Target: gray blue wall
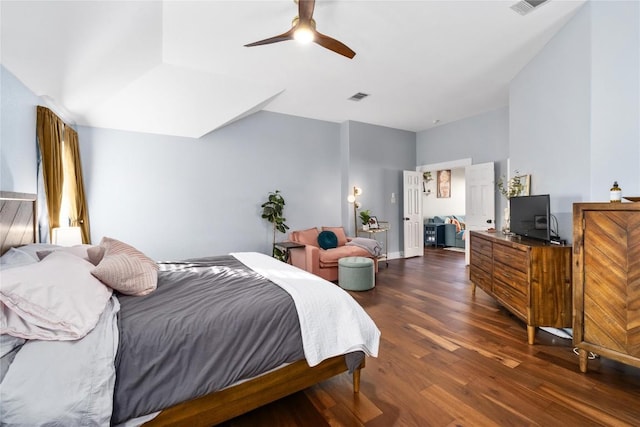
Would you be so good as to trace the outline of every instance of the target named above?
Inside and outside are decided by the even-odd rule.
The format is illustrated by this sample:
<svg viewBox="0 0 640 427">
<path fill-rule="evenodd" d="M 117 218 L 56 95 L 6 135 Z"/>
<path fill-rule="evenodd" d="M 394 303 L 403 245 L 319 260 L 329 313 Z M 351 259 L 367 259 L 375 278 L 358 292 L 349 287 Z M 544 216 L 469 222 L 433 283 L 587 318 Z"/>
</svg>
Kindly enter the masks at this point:
<svg viewBox="0 0 640 427">
<path fill-rule="evenodd" d="M 37 187 L 37 174 L 36 155 L 37 145 L 35 135 L 36 110 L 35 106 L 40 102 L 39 98 L 35 95 L 8 71 L 0 65 L 0 189 L 4 191 L 10 191 L 26 193 L 36 193 Z"/>
<path fill-rule="evenodd" d="M 270 224 L 260 218 L 260 205 L 271 191 L 280 190 L 286 200 L 285 213 L 288 225 L 293 229 L 340 224 L 340 205 L 339 126 L 331 123 L 265 112 L 261 112 L 198 139 L 163 136 L 81 127 L 79 131 L 94 242 L 106 234 L 138 245 L 156 258 L 182 257 L 243 251 L 269 252 L 272 235 Z M 278 241 L 286 237 L 278 233 Z"/>
<path fill-rule="evenodd" d="M 510 148 L 511 166 L 532 174 L 532 194 L 551 194 L 551 212 L 558 218 L 561 237 L 571 239 L 573 202 L 586 201 L 608 201 L 610 188 L 614 180 L 619 181 L 625 195 L 640 195 L 640 2 L 613 1 L 609 2 L 588 2 L 574 17 L 522 71 L 512 82 L 510 94 Z"/>
<path fill-rule="evenodd" d="M 497 161 L 496 178 L 506 173 L 506 159 L 510 158 L 511 169 L 532 175 L 531 194 L 551 194 L 551 212 L 558 218 L 560 237 L 572 240 L 572 203 L 584 201 L 608 201 L 608 191 L 615 179 L 622 185 L 624 195 L 639 195 L 640 191 L 640 2 L 609 1 L 605 2 L 588 2 L 576 15 L 511 82 L 508 113 L 498 110 L 418 133 L 417 140 L 418 165 L 472 157 L 474 163 L 480 163 L 483 154 L 489 154 L 489 160 Z M 502 209 L 507 202 L 497 193 L 496 197 L 497 223 L 502 221 Z M 473 134 L 481 135 L 482 144 L 471 144 Z M 459 144 L 468 140 L 468 152 L 463 152 Z M 496 116 L 508 117 L 508 121 L 498 120 Z"/>
<path fill-rule="evenodd" d="M 345 125 L 347 138 L 343 143 L 348 145 L 348 176 L 349 190 L 356 186 L 362 188 L 363 194 L 357 198 L 361 203 L 361 209 L 368 210 L 379 220 L 384 220 L 389 222 L 391 229 L 388 233 L 389 249 L 394 257 L 398 257 L 403 245 L 402 235 L 403 229 L 402 215 L 403 203 L 403 170 L 415 170 L 416 133 L 351 121 Z M 354 225 L 353 216 L 353 205 L 343 205 L 343 223 L 348 224 L 353 236 Z M 395 203 L 391 198 L 395 194 Z M 347 217 L 348 221 L 344 222 Z"/>
<path fill-rule="evenodd" d="M 241 251 L 270 252 L 272 230 L 269 223 L 260 218 L 260 207 L 270 191 L 280 190 L 286 199 L 285 216 L 291 229 L 342 225 L 352 231 L 353 215 L 346 197 L 355 180 L 365 191 L 366 206 L 381 220 L 390 220 L 394 229 L 389 236 L 389 251 L 396 256 L 400 254 L 401 240 L 397 230 L 401 206 L 401 169 L 415 169 L 415 133 L 352 122 L 339 124 L 267 112 L 260 112 L 198 139 L 156 135 L 86 127 L 78 127 L 93 241 L 97 243 L 102 236 L 111 236 L 132 244 L 157 259 L 172 259 Z M 45 103 L 2 67 L 2 190 L 36 193 L 35 105 Z M 398 204 L 390 205 L 390 192 L 396 192 Z M 284 240 L 287 236 L 278 234 L 277 240 Z"/>
<path fill-rule="evenodd" d="M 507 159 L 509 155 L 509 107 L 502 108 L 450 123 L 441 125 L 426 131 L 417 133 L 417 165 L 425 165 L 471 158 L 473 164 L 494 162 L 496 178 L 507 174 Z M 502 212 L 507 203 L 496 189 L 495 197 L 496 205 L 496 224 L 502 224 Z M 448 212 L 445 214 L 461 214 L 461 212 Z M 436 212 L 440 215 L 445 212 Z"/>
</svg>

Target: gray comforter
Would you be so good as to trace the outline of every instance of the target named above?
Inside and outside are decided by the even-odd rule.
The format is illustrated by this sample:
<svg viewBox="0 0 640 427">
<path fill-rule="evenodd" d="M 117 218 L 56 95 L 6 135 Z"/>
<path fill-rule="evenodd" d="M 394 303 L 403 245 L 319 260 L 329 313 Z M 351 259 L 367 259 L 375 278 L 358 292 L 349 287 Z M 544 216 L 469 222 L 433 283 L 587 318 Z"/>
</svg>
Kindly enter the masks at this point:
<svg viewBox="0 0 640 427">
<path fill-rule="evenodd" d="M 112 423 L 119 423 L 218 390 L 243 379 L 255 376 L 284 363 L 293 362 L 304 358 L 297 312 L 290 296 L 282 289 L 251 270 L 230 255 L 198 260 L 192 263 L 165 264 L 159 273 L 157 290 L 145 297 L 119 296 L 121 307 L 119 318 L 120 344 L 116 361 L 116 382 Z"/>
</svg>

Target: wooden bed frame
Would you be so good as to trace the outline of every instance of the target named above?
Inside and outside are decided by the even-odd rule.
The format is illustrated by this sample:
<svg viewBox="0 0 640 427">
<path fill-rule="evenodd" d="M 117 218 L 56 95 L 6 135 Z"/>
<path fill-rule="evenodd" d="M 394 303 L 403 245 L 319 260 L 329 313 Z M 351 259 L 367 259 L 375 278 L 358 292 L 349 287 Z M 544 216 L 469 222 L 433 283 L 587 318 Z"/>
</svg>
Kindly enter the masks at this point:
<svg viewBox="0 0 640 427">
<path fill-rule="evenodd" d="M 304 359 L 249 381 L 225 389 L 175 406 L 164 410 L 155 418 L 144 425 L 149 426 L 173 426 L 178 425 L 201 426 L 212 426 L 248 412 L 261 406 L 309 387 L 346 371 L 345 356 L 337 356 L 326 360 L 311 369 Z M 353 372 L 353 383 L 354 393 L 359 393 L 360 370 L 365 366 L 364 358 L 362 364 Z"/>
<path fill-rule="evenodd" d="M 314 367 L 309 367 L 305 360 L 298 361 L 258 377 L 196 399 L 181 403 L 164 410 L 155 418 L 144 424 L 146 426 L 168 426 L 172 425 L 211 426 L 228 420 L 286 396 L 302 390 L 348 370 L 344 356 L 337 356 L 326 360 Z M 36 242 L 36 194 L 0 192 L 0 255 L 13 247 Z M 360 386 L 360 371 L 365 365 L 365 358 L 353 374 L 353 392 L 358 394 Z"/>
</svg>

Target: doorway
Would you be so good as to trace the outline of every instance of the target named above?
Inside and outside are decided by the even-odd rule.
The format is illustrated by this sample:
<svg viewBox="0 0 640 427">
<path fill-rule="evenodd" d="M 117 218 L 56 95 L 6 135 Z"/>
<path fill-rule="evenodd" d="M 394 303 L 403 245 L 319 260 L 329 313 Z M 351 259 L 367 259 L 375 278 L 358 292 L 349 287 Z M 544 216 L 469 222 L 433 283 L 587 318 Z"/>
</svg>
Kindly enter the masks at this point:
<svg viewBox="0 0 640 427">
<path fill-rule="evenodd" d="M 416 170 L 423 173 L 430 172 L 431 180 L 423 181 L 423 192 L 422 203 L 423 221 L 436 216 L 445 216 L 454 215 L 463 216 L 466 214 L 465 209 L 466 189 L 465 170 L 466 166 L 471 165 L 471 159 L 463 159 L 455 161 L 424 165 L 417 167 Z M 446 171 L 450 171 L 450 188 L 449 195 L 438 190 L 438 175 L 439 171 Z"/>
</svg>

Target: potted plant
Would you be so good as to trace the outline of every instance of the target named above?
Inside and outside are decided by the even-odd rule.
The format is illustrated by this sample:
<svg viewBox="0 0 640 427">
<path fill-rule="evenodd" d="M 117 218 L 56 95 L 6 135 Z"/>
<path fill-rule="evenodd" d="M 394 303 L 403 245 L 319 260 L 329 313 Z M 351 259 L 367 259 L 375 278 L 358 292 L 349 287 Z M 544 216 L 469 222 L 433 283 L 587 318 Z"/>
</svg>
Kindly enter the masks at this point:
<svg viewBox="0 0 640 427">
<path fill-rule="evenodd" d="M 283 210 L 285 205 L 285 201 L 279 190 L 269 193 L 268 197 L 268 201 L 261 205 L 262 211 L 261 217 L 273 224 L 272 256 L 284 262 L 286 253 L 275 246 L 276 240 L 276 231 L 284 233 L 290 228 L 285 224 L 286 218 L 283 217 Z"/>
<path fill-rule="evenodd" d="M 369 226 L 369 222 L 371 217 L 371 214 L 369 210 L 362 210 L 359 215 L 361 222 L 363 226 L 363 230 L 368 230 Z"/>
</svg>

